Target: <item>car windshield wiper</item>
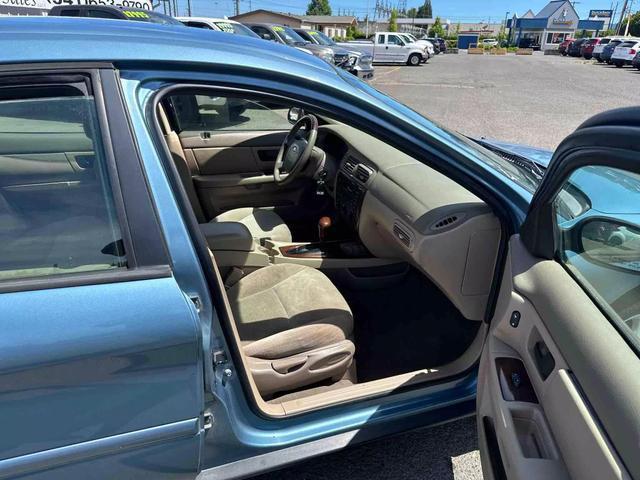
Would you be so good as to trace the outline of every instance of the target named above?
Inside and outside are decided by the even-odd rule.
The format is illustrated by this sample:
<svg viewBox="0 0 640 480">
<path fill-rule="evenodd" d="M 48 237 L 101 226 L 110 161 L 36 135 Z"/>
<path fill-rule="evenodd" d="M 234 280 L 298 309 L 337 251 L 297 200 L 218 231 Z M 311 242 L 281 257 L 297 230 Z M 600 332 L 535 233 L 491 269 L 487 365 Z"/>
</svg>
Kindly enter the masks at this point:
<svg viewBox="0 0 640 480">
<path fill-rule="evenodd" d="M 466 137 L 478 143 L 503 159 L 521 169 L 525 170 L 534 176 L 539 181 L 543 178 L 545 171 L 538 163 L 528 158 L 510 151 L 504 150 L 489 143 L 485 142 L 481 139 L 477 139 L 470 137 Z"/>
</svg>

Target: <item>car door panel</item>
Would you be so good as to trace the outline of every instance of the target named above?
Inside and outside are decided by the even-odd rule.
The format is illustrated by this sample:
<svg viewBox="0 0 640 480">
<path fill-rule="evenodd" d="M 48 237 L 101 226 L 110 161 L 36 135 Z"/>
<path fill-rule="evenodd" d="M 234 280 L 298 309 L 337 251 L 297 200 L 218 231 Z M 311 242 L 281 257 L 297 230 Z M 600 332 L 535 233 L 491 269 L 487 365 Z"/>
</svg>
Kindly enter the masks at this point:
<svg viewBox="0 0 640 480">
<path fill-rule="evenodd" d="M 553 261 L 541 262 L 527 252 L 517 236 L 510 241 L 510 253 L 501 293 L 501 298 L 481 362 L 478 397 L 479 437 L 483 449 L 487 452 L 488 429 L 494 429 L 506 478 L 526 479 L 531 478 L 557 479 L 570 478 L 631 478 L 600 424 L 602 419 L 595 411 L 592 401 L 597 401 L 597 392 L 612 392 L 609 380 L 596 386 L 588 401 L 582 391 L 592 380 L 593 369 L 609 370 L 605 363 L 573 358 L 577 341 L 592 349 L 603 338 L 622 338 L 605 331 L 613 328 L 561 266 Z M 537 402 L 507 401 L 502 392 L 496 362 L 503 358 L 514 358 L 523 362 L 527 376 L 535 392 Z M 553 361 L 553 368 L 541 368 L 540 346 L 548 351 Z M 485 474 L 499 470 L 499 465 L 487 466 L 489 455 L 483 457 Z M 571 368 L 560 351 L 570 352 L 572 363 L 583 368 Z M 575 328 L 572 332 L 563 331 L 573 319 Z M 622 362 L 638 362 L 627 354 Z M 603 353 L 594 351 L 589 358 L 594 359 Z M 609 398 L 605 413 L 612 408 Z M 520 373 L 521 386 L 526 383 Z M 518 312 L 516 321 L 513 312 Z M 608 350 L 616 345 L 608 345 Z"/>
<path fill-rule="evenodd" d="M 212 218 L 227 210 L 243 207 L 292 207 L 299 204 L 310 183 L 303 181 L 298 181 L 283 187 L 275 184 L 272 172 L 280 146 L 288 131 L 213 132 L 209 135 L 204 135 L 200 132 L 185 131 L 180 133 L 180 139 L 187 161 L 191 165 L 194 183 L 199 199 L 208 218 Z"/>
<path fill-rule="evenodd" d="M 9 435 L 0 435 L 0 477 L 18 472 L 33 473 L 52 464 L 72 464 L 119 449 L 139 448 L 153 438 L 155 443 L 172 442 L 177 438 L 192 453 L 176 463 L 185 471 L 196 472 L 200 430 L 198 426 L 200 412 L 204 403 L 199 333 L 192 308 L 172 277 L 159 279 L 112 283 L 10 293 L 0 296 L 5 331 L 0 341 L 0 349 L 3 353 L 0 369 L 0 423 Z M 150 306 L 153 312 L 153 328 L 149 328 Z M 131 435 L 140 437 L 140 442 L 130 442 Z M 188 423 L 176 426 L 171 424 L 184 421 Z"/>
</svg>

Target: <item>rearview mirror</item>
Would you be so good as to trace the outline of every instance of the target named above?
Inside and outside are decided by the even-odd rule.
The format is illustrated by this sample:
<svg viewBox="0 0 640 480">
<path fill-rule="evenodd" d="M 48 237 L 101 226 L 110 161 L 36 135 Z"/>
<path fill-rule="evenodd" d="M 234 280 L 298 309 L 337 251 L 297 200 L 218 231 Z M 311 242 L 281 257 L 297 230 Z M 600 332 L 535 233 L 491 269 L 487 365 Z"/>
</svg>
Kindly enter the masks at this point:
<svg viewBox="0 0 640 480">
<path fill-rule="evenodd" d="M 587 258 L 595 262 L 611 267 L 623 269 L 635 272 L 640 272 L 640 230 L 638 226 L 626 223 L 616 219 L 598 218 L 584 221 L 579 228 L 579 235 L 582 251 Z"/>
<path fill-rule="evenodd" d="M 299 107 L 291 107 L 288 112 L 288 121 L 292 124 L 294 124 L 303 117 L 305 113 L 303 109 Z"/>
</svg>

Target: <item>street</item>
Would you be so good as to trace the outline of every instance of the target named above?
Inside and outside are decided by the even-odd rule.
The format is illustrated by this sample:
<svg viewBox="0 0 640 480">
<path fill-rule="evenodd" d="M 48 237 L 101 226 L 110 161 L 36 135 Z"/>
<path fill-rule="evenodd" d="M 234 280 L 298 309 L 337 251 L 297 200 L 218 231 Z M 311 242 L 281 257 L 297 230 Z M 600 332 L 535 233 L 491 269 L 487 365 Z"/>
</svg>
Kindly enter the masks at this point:
<svg viewBox="0 0 640 480">
<path fill-rule="evenodd" d="M 627 67 L 622 69 L 581 59 L 557 56 L 545 56 L 537 52 L 532 56 L 448 55 L 438 55 L 421 67 L 391 66 L 377 66 L 372 85 L 447 128 L 472 136 L 480 136 L 549 149 L 553 149 L 583 121 L 595 114 L 613 108 L 637 105 L 640 71 Z"/>
</svg>

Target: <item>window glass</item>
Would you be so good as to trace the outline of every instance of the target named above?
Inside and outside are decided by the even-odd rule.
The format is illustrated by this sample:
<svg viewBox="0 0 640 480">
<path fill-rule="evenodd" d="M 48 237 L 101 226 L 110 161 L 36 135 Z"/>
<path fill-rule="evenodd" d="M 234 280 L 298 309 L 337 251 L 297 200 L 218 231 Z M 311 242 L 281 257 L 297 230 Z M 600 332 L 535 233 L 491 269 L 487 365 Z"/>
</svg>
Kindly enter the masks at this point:
<svg viewBox="0 0 640 480">
<path fill-rule="evenodd" d="M 385 42 L 385 35 L 383 34 L 379 34 L 378 36 L 377 43 L 382 44 L 386 43 Z"/>
<path fill-rule="evenodd" d="M 402 45 L 403 43 L 401 39 L 396 35 L 388 35 L 388 44 Z"/>
<path fill-rule="evenodd" d="M 222 31 L 229 33 L 246 36 L 253 37 L 257 36 L 252 30 L 245 26 L 241 24 L 228 22 L 214 22 L 215 25 Z"/>
<path fill-rule="evenodd" d="M 189 130 L 250 131 L 288 130 L 292 127 L 287 118 L 289 108 L 272 104 L 267 105 L 254 101 L 238 98 L 188 94 L 190 95 L 172 95 L 169 100 L 170 106 L 174 113 L 179 131 Z"/>
<path fill-rule="evenodd" d="M 111 12 L 100 10 L 90 10 L 86 13 L 88 17 L 96 18 L 111 19 L 119 19 L 120 17 Z"/>
<path fill-rule="evenodd" d="M 94 99 L 73 88 L 66 89 L 55 87 L 58 97 L 33 96 L 34 88 L 25 88 L 22 96 L 14 87 L 6 97 L 0 89 L 0 280 L 113 269 L 126 267 L 126 258 L 108 179 L 96 115 Z"/>
<path fill-rule="evenodd" d="M 254 26 L 250 28 L 260 37 L 267 40 L 273 41 L 277 41 L 277 39 L 267 28 L 259 26 Z"/>
<path fill-rule="evenodd" d="M 79 10 L 75 9 L 64 9 L 60 11 L 60 16 L 74 17 L 78 17 L 81 15 L 80 14 Z"/>
<path fill-rule="evenodd" d="M 640 341 L 640 175 L 626 171 L 600 166 L 590 166 L 578 169 L 571 176 L 555 200 L 556 216 L 558 224 L 559 248 L 558 256 L 597 297 L 615 315 L 616 319 L 632 338 Z"/>
<path fill-rule="evenodd" d="M 214 30 L 208 24 L 200 22 L 192 21 L 186 21 L 188 22 L 184 22 L 187 26 L 208 30 Z"/>
</svg>

